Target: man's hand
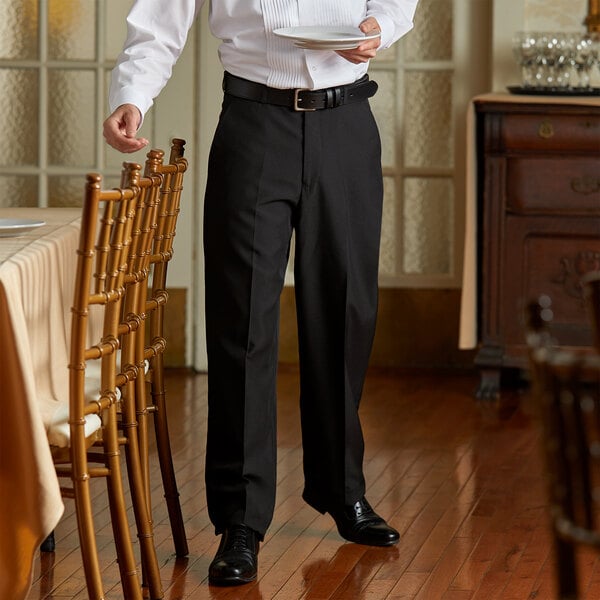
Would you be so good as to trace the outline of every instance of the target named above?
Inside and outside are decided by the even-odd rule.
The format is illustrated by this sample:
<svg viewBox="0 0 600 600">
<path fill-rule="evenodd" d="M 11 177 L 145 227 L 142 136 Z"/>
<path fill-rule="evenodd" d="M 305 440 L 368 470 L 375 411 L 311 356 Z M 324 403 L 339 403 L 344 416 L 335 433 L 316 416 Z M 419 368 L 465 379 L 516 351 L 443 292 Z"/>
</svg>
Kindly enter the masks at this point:
<svg viewBox="0 0 600 600">
<path fill-rule="evenodd" d="M 135 106 L 131 104 L 123 104 L 116 109 L 105 121 L 103 127 L 103 134 L 106 141 L 109 145 L 118 150 L 125 153 L 133 153 L 145 147 L 149 142 L 143 138 L 137 138 L 136 134 L 142 118 L 139 109 Z"/>
<path fill-rule="evenodd" d="M 375 57 L 377 49 L 380 44 L 380 38 L 374 38 L 376 39 L 367 40 L 355 49 L 347 50 L 340 50 L 336 52 L 338 54 L 347 60 L 355 64 L 364 63 Z M 376 18 L 369 17 L 359 25 L 360 30 L 367 35 L 380 32 L 381 30 Z"/>
</svg>

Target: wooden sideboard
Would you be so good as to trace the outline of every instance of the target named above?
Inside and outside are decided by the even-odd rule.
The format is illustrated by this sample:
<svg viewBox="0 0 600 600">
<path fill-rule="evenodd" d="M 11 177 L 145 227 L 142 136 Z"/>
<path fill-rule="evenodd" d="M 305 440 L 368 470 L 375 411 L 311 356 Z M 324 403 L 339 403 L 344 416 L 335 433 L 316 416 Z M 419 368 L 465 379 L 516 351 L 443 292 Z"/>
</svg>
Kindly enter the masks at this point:
<svg viewBox="0 0 600 600">
<path fill-rule="evenodd" d="M 477 169 L 477 207 L 478 351 L 474 360 L 482 375 L 478 397 L 491 398 L 498 396 L 502 371 L 506 368 L 522 369 L 527 366 L 527 349 L 525 341 L 524 308 L 529 301 L 546 295 L 551 302 L 553 333 L 560 344 L 570 346 L 589 346 L 592 338 L 580 283 L 581 276 L 587 271 L 600 268 L 600 97 L 597 105 L 584 106 L 565 102 L 475 102 Z"/>
</svg>

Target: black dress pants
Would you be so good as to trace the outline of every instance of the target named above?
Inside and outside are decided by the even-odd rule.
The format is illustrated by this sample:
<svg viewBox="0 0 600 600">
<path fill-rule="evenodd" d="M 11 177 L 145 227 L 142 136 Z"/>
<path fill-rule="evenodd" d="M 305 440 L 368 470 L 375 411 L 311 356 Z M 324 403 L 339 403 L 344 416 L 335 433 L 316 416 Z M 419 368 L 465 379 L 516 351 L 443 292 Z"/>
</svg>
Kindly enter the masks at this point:
<svg viewBox="0 0 600 600">
<path fill-rule="evenodd" d="M 367 101 L 306 113 L 226 95 L 210 155 L 204 222 L 209 405 L 206 462 L 206 484 L 209 515 L 218 534 L 228 526 L 242 522 L 264 535 L 274 513 L 276 474 L 276 380 L 280 299 L 292 234 L 295 230 L 295 285 L 299 339 L 300 401 L 305 480 L 304 499 L 321 513 L 354 502 L 364 496 L 365 486 L 362 467 L 364 447 L 358 409 L 375 328 L 377 304 L 377 280 L 382 198 L 382 181 L 379 134 Z"/>
</svg>

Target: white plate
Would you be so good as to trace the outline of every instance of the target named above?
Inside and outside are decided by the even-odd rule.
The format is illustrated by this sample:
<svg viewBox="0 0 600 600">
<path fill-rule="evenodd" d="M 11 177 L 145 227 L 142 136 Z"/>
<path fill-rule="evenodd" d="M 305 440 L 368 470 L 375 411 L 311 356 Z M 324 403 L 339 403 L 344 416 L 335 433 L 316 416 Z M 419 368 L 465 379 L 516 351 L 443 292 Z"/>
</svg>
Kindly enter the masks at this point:
<svg viewBox="0 0 600 600">
<path fill-rule="evenodd" d="M 342 42 L 329 43 L 309 42 L 294 41 L 294 46 L 304 49 L 325 51 L 346 50 L 353 49 L 359 45 L 355 42 L 346 43 Z"/>
<path fill-rule="evenodd" d="M 44 221 L 29 219 L 18 219 L 0 218 L 0 237 L 13 237 L 21 235 L 38 227 L 45 225 Z"/>
<path fill-rule="evenodd" d="M 366 40 L 375 39 L 380 37 L 380 33 L 366 35 L 359 29 L 355 27 L 339 26 L 303 26 L 297 27 L 275 29 L 273 32 L 277 36 L 293 40 L 297 46 L 308 49 L 327 50 L 353 49 L 357 47 Z"/>
</svg>

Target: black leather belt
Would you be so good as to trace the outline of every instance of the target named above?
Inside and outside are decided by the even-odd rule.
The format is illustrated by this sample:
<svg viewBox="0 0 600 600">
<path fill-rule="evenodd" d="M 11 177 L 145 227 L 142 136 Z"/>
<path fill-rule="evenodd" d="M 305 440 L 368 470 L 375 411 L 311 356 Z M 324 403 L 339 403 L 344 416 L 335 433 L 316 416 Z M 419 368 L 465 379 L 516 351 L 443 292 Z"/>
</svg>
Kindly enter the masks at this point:
<svg viewBox="0 0 600 600">
<path fill-rule="evenodd" d="M 270 87 L 238 77 L 226 72 L 223 81 L 223 91 L 233 96 L 262 103 L 287 107 L 296 111 L 305 112 L 337 107 L 347 104 L 362 101 L 371 97 L 376 93 L 378 86 L 376 82 L 369 79 L 368 75 L 353 83 L 319 90 L 297 89 L 279 89 Z"/>
</svg>

